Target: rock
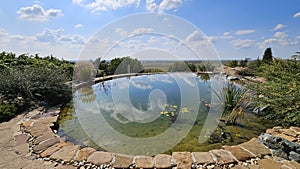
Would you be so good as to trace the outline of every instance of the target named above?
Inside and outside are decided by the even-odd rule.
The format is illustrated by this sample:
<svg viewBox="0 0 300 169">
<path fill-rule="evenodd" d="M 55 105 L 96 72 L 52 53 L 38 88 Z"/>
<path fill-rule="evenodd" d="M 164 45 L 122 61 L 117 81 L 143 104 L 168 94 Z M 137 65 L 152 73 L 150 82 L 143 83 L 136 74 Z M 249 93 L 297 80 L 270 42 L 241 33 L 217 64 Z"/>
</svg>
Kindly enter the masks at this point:
<svg viewBox="0 0 300 169">
<path fill-rule="evenodd" d="M 241 147 L 239 146 L 223 146 L 224 149 L 231 152 L 232 155 L 235 156 L 237 160 L 241 161 L 245 161 L 251 158 L 253 158 L 256 156 L 252 154 L 247 151 Z"/>
<path fill-rule="evenodd" d="M 33 120 L 27 120 L 29 121 L 24 121 L 21 123 L 24 127 L 28 128 L 27 127 L 33 126 L 31 125 L 35 122 Z"/>
<path fill-rule="evenodd" d="M 78 168 L 71 165 L 66 165 L 60 164 L 56 167 L 54 168 L 57 169 L 76 169 Z"/>
<path fill-rule="evenodd" d="M 192 166 L 192 156 L 190 152 L 174 152 L 173 151 L 172 156 L 175 160 L 177 165 L 177 169 L 182 169 L 191 168 Z"/>
<path fill-rule="evenodd" d="M 244 148 L 252 153 L 256 156 L 260 158 L 264 156 L 265 155 L 270 155 L 271 153 L 271 151 L 263 145 L 259 143 L 257 138 L 253 138 L 247 142 L 243 143 L 238 146 L 240 146 Z"/>
<path fill-rule="evenodd" d="M 48 133 L 43 133 L 45 134 L 38 136 L 35 140 L 34 138 L 33 144 L 39 144 L 39 143 L 52 138 L 56 138 L 55 134 L 52 132 L 46 132 Z"/>
<path fill-rule="evenodd" d="M 240 165 L 237 165 L 229 168 L 236 169 L 248 169 L 248 167 Z"/>
<path fill-rule="evenodd" d="M 15 145 L 17 146 L 23 144 L 25 144 L 30 137 L 29 136 L 25 134 L 20 134 L 22 135 L 18 135 L 14 137 L 15 141 Z"/>
<path fill-rule="evenodd" d="M 52 159 L 58 159 L 62 160 L 66 162 L 70 162 L 72 160 L 76 153 L 80 148 L 80 146 L 78 145 L 68 145 L 61 148 L 61 149 L 53 153 L 50 157 Z"/>
<path fill-rule="evenodd" d="M 233 155 L 228 151 L 220 149 L 214 149 L 216 150 L 212 150 L 208 151 L 210 152 L 216 157 L 217 163 L 218 164 L 223 165 L 225 164 L 236 163 L 237 161 Z"/>
<path fill-rule="evenodd" d="M 153 168 L 154 166 L 154 161 L 153 157 L 145 156 L 135 156 L 135 160 L 134 158 L 135 163 L 135 167 L 138 168 Z"/>
<path fill-rule="evenodd" d="M 67 145 L 68 145 L 68 144 L 64 142 L 59 142 L 61 143 L 58 143 L 48 148 L 39 155 L 42 157 L 46 157 L 51 155 L 55 152 L 59 150 L 61 148 Z"/>
<path fill-rule="evenodd" d="M 289 159 L 292 160 L 296 161 L 296 162 L 300 163 L 300 154 L 293 151 L 292 150 L 289 154 Z"/>
<path fill-rule="evenodd" d="M 93 155 L 92 153 L 90 157 L 88 157 L 87 162 L 90 162 L 98 166 L 103 165 L 107 165 L 111 164 L 113 157 L 112 153 L 97 151 L 93 153 Z"/>
<path fill-rule="evenodd" d="M 155 164 L 155 168 L 171 168 L 172 166 L 171 159 L 173 158 L 169 155 L 163 154 L 159 154 L 154 157 Z"/>
<path fill-rule="evenodd" d="M 55 144 L 59 142 L 59 139 L 57 138 L 52 138 L 54 139 L 50 139 L 43 142 L 33 147 L 33 151 L 36 153 L 38 153 L 45 150 Z"/>
<path fill-rule="evenodd" d="M 296 161 L 299 160 L 300 162 L 300 145 L 296 143 L 289 141 L 283 138 L 267 134 L 264 134 L 260 136 L 259 139 L 262 143 L 271 149 L 272 149 L 274 155 L 275 155 L 282 158 L 288 159 L 292 159 Z"/>
<path fill-rule="evenodd" d="M 281 132 L 279 131 L 283 128 L 280 126 L 275 126 L 275 128 L 274 126 L 272 130 L 274 130 L 276 132 Z"/>
<path fill-rule="evenodd" d="M 240 80 L 240 78 L 236 76 L 228 76 L 227 79 L 232 81 L 235 80 Z"/>
<path fill-rule="evenodd" d="M 80 161 L 87 160 L 87 159 L 90 155 L 96 151 L 95 149 L 88 147 L 84 147 L 86 148 L 82 148 L 77 154 L 74 159 L 77 161 Z"/>
<path fill-rule="evenodd" d="M 51 124 L 52 122 L 52 124 L 56 122 L 58 118 L 58 116 L 48 116 L 50 117 L 46 117 L 37 119 L 36 120 L 33 124 L 33 126 L 38 126 L 44 124 Z"/>
<path fill-rule="evenodd" d="M 287 134 L 279 133 L 275 133 L 272 135 L 279 137 L 280 137 L 292 142 L 297 140 L 297 139 L 291 136 L 285 135 Z"/>
<path fill-rule="evenodd" d="M 266 169 L 281 169 L 282 164 L 279 162 L 274 161 L 270 159 L 263 159 L 258 161 L 259 168 Z"/>
<path fill-rule="evenodd" d="M 299 135 L 293 130 L 289 129 L 280 129 L 280 133 L 281 132 L 286 135 L 291 136 L 295 138 Z"/>
<path fill-rule="evenodd" d="M 268 108 L 269 108 L 268 104 L 267 106 L 259 106 L 254 108 L 252 112 L 257 115 L 265 115 Z"/>
<path fill-rule="evenodd" d="M 113 166 L 115 168 L 129 168 L 133 163 L 133 156 L 120 154 L 116 154 L 115 156 L 115 160 Z"/>
<path fill-rule="evenodd" d="M 300 135 L 300 127 L 290 127 L 290 129 L 299 135 Z"/>
<path fill-rule="evenodd" d="M 212 154 L 209 152 L 193 152 L 192 154 L 195 160 L 195 164 L 200 165 L 207 164 L 210 165 L 208 164 L 213 164 L 216 162 L 213 159 Z"/>
<path fill-rule="evenodd" d="M 154 168 L 154 158 L 149 156 L 135 156 L 135 160 L 134 158 L 135 163 L 135 167 L 138 168 Z"/>
</svg>

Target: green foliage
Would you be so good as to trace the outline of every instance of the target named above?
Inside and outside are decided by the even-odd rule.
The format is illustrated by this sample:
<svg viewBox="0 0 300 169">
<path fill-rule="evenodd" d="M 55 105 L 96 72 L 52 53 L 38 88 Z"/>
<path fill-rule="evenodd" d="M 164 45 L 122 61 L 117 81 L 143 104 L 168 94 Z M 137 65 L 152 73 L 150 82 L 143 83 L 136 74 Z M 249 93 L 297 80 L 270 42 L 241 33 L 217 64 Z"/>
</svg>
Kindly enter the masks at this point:
<svg viewBox="0 0 300 169">
<path fill-rule="evenodd" d="M 191 63 L 187 63 L 188 67 L 189 67 L 190 71 L 195 72 L 197 71 L 197 66 L 196 68 L 195 64 Z"/>
<path fill-rule="evenodd" d="M 16 66 L 8 68 L 2 69 L 0 73 L 0 94 L 4 95 L 6 100 L 11 100 L 15 98 L 20 97 L 24 98 L 28 101 L 32 100 L 33 101 L 43 101 L 50 105 L 55 105 L 65 101 L 70 98 L 71 92 L 70 88 L 65 84 L 67 76 L 62 70 L 56 69 L 50 67 L 24 66 Z"/>
<path fill-rule="evenodd" d="M 199 71 L 204 72 L 210 71 L 214 71 L 214 67 L 215 69 L 214 65 L 209 62 L 204 62 L 198 65 L 198 67 Z"/>
<path fill-rule="evenodd" d="M 192 70 L 190 68 L 188 63 L 184 62 L 176 62 L 171 65 L 170 66 L 168 69 L 169 72 L 191 72 Z"/>
<path fill-rule="evenodd" d="M 0 122 L 1 122 L 7 119 L 8 118 L 12 117 L 16 114 L 17 110 L 17 107 L 13 104 L 1 104 L 0 107 Z"/>
<path fill-rule="evenodd" d="M 232 60 L 228 62 L 230 63 L 227 64 L 227 66 L 232 67 L 237 67 L 238 65 L 238 61 L 236 60 Z"/>
<path fill-rule="evenodd" d="M 128 57 L 119 58 L 115 58 L 110 61 L 110 63 L 109 63 L 105 61 L 104 60 L 100 62 L 98 67 L 100 71 L 98 74 L 99 75 L 107 75 L 120 74 L 133 73 L 137 73 L 142 72 L 144 68 L 143 67 L 142 63 L 138 60 L 137 59 L 133 59 L 127 56 Z"/>
<path fill-rule="evenodd" d="M 300 126 L 300 82 L 300 62 L 293 60 L 289 60 L 275 59 L 269 64 L 265 64 L 261 66 L 261 72 L 258 74 L 262 76 L 268 81 L 265 83 L 259 83 L 254 86 L 253 90 L 257 91 L 258 99 L 261 104 L 268 105 L 270 106 L 271 110 L 266 116 L 266 118 L 274 120 L 275 124 L 279 125 L 288 126 L 293 125 Z"/>
<path fill-rule="evenodd" d="M 51 106 L 68 102 L 71 98 L 71 88 L 64 83 L 70 81 L 73 73 L 73 64 L 67 61 L 58 59 L 52 56 L 40 57 L 38 54 L 34 55 L 22 54 L 17 57 L 14 53 L 0 52 L 0 102 L 2 107 L 1 118 L 3 119 L 11 117 L 35 104 L 40 104 L 46 106 Z"/>
<path fill-rule="evenodd" d="M 92 80 L 96 75 L 96 69 L 93 63 L 89 61 L 80 61 L 76 63 L 74 69 L 74 73 L 73 80 L 77 82 L 86 82 Z"/>
<path fill-rule="evenodd" d="M 224 105 L 224 110 L 223 115 L 227 117 L 226 118 L 225 122 L 227 125 L 231 125 L 235 124 L 236 120 L 239 118 L 243 117 L 243 113 L 246 108 L 252 103 L 252 99 L 250 97 L 247 93 L 247 89 L 243 88 L 241 88 L 232 83 L 227 83 L 222 89 L 220 94 L 216 93 L 220 100 L 222 105 Z"/>
<path fill-rule="evenodd" d="M 273 59 L 272 52 L 271 48 L 267 48 L 264 53 L 263 55 L 263 59 L 261 60 L 265 63 L 269 63 L 272 62 Z"/>
</svg>

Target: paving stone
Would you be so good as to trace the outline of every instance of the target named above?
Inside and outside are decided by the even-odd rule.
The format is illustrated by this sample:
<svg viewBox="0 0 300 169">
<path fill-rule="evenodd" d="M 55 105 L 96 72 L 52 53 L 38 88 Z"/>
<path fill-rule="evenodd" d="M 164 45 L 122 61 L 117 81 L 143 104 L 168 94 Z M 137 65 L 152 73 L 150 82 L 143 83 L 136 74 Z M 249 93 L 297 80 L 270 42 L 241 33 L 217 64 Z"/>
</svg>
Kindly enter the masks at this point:
<svg viewBox="0 0 300 169">
<path fill-rule="evenodd" d="M 100 165 L 106 165 L 110 164 L 113 158 L 113 154 L 108 152 L 103 152 L 97 151 L 93 153 L 93 155 L 92 153 L 90 157 L 88 157 L 87 161 L 99 166 Z"/>
<path fill-rule="evenodd" d="M 276 126 L 271 129 L 274 130 L 276 132 L 280 132 L 280 128 L 281 129 L 283 128 L 280 126 Z"/>
<path fill-rule="evenodd" d="M 115 156 L 115 160 L 113 166 L 115 168 L 128 168 L 132 165 L 133 161 L 133 156 L 120 154 L 116 154 Z"/>
<path fill-rule="evenodd" d="M 41 135 L 34 139 L 33 144 L 35 144 L 35 145 L 40 143 L 44 141 L 52 138 L 56 138 L 56 135 L 52 132 L 46 132 L 48 133 L 43 133 L 45 134 Z"/>
<path fill-rule="evenodd" d="M 228 164 L 237 162 L 234 156 L 228 151 L 220 149 L 214 149 L 216 150 L 212 150 L 208 151 L 211 152 L 217 159 L 217 164 L 224 165 L 224 164 Z"/>
<path fill-rule="evenodd" d="M 172 155 L 173 159 L 177 160 L 176 161 L 177 167 L 177 169 L 182 169 L 191 168 L 192 166 L 192 156 L 190 152 L 173 152 Z"/>
<path fill-rule="evenodd" d="M 289 166 L 293 169 L 299 169 L 300 168 L 300 164 L 298 162 L 294 161 L 290 161 L 284 160 L 283 163 L 288 166 Z"/>
<path fill-rule="evenodd" d="M 79 151 L 78 152 L 74 159 L 77 161 L 80 161 L 87 160 L 87 159 L 90 155 L 96 151 L 95 149 L 88 147 L 84 147 L 86 148 L 83 148 Z"/>
<path fill-rule="evenodd" d="M 26 128 L 31 126 L 32 125 L 34 121 L 33 120 L 29 120 L 27 121 L 22 121 L 21 125 L 22 124 L 25 128 L 26 126 Z"/>
<path fill-rule="evenodd" d="M 32 136 L 37 137 L 44 134 L 44 133 L 48 132 L 52 132 L 51 128 L 47 126 L 37 126 L 39 127 L 35 126 L 30 126 L 32 127 L 29 127 L 25 130 L 28 132 L 32 135 Z"/>
<path fill-rule="evenodd" d="M 249 169 L 260 169 L 258 165 L 253 164 L 249 164 L 251 165 L 247 166 Z"/>
<path fill-rule="evenodd" d="M 36 153 L 38 153 L 45 150 L 55 144 L 59 142 L 59 139 L 57 138 L 53 138 L 55 139 L 50 139 L 43 142 L 33 147 L 33 151 Z"/>
<path fill-rule="evenodd" d="M 256 156 L 252 154 L 247 151 L 241 147 L 237 146 L 223 146 L 224 149 L 231 152 L 232 155 L 235 156 L 237 160 L 242 161 L 246 161 L 248 159 L 253 158 Z"/>
<path fill-rule="evenodd" d="M 61 148 L 61 149 L 53 153 L 50 157 L 52 159 L 58 159 L 62 160 L 66 162 L 70 162 L 72 160 L 76 153 L 80 148 L 80 146 L 78 145 L 68 145 Z"/>
<path fill-rule="evenodd" d="M 281 169 L 282 164 L 279 162 L 274 161 L 270 159 L 263 159 L 258 161 L 259 168 L 264 169 Z"/>
<path fill-rule="evenodd" d="M 58 143 L 48 148 L 39 155 L 42 157 L 46 157 L 52 155 L 52 154 L 60 149 L 65 146 L 68 145 L 68 144 L 64 142 L 59 142 L 61 143 Z"/>
<path fill-rule="evenodd" d="M 78 168 L 71 165 L 64 165 L 60 164 L 56 167 L 54 168 L 57 169 L 76 169 Z"/>
<path fill-rule="evenodd" d="M 298 134 L 293 130 L 289 129 L 281 129 L 280 132 L 282 132 L 284 134 L 289 135 L 287 136 L 297 137 Z"/>
<path fill-rule="evenodd" d="M 14 137 L 15 141 L 15 145 L 17 146 L 23 144 L 25 144 L 30 137 L 29 136 L 25 134 L 20 134 L 22 135 L 17 135 Z"/>
<path fill-rule="evenodd" d="M 273 136 L 280 137 L 292 142 L 296 141 L 297 139 L 295 137 L 289 136 L 285 134 L 281 133 L 274 133 Z"/>
<path fill-rule="evenodd" d="M 159 154 L 154 157 L 155 164 L 155 168 L 168 168 L 172 167 L 172 161 L 171 163 L 172 156 L 164 154 Z"/>
<path fill-rule="evenodd" d="M 296 127 L 292 126 L 292 127 L 289 128 L 298 134 L 300 134 L 300 127 Z"/>
<path fill-rule="evenodd" d="M 135 156 L 135 164 L 136 168 L 153 168 L 154 166 L 154 158 L 149 156 Z"/>
<path fill-rule="evenodd" d="M 212 164 L 216 163 L 213 159 L 212 154 L 209 152 L 193 152 L 192 154 L 195 160 L 195 164 L 199 165 L 206 164 Z"/>
<path fill-rule="evenodd" d="M 271 151 L 263 145 L 259 143 L 257 138 L 253 138 L 247 142 L 243 143 L 238 146 L 240 146 L 244 148 L 249 151 L 255 155 L 260 158 L 264 156 L 265 155 L 270 155 L 271 153 Z"/>
<path fill-rule="evenodd" d="M 57 122 L 58 116 L 50 116 L 48 117 L 40 118 L 36 120 L 33 124 L 33 126 L 37 126 L 43 124 L 51 124 L 52 122 L 52 124 L 56 122 Z"/>
<path fill-rule="evenodd" d="M 248 169 L 248 167 L 241 165 L 236 165 L 231 168 L 233 169 Z"/>
</svg>

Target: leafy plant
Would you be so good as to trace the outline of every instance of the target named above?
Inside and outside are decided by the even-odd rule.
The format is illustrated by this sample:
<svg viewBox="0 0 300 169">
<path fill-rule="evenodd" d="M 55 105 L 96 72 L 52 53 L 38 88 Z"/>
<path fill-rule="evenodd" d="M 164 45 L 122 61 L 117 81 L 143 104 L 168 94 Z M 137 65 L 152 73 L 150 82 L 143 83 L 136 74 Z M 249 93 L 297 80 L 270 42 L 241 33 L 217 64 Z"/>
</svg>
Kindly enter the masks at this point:
<svg viewBox="0 0 300 169">
<path fill-rule="evenodd" d="M 265 83 L 258 83 L 253 86 L 253 90 L 257 91 L 257 99 L 261 104 L 268 105 L 270 106 L 270 112 L 266 113 L 266 118 L 274 120 L 275 124 L 279 125 L 288 126 L 293 125 L 300 126 L 300 89 L 299 85 L 300 79 L 300 62 L 295 60 L 291 60 L 275 59 L 269 64 L 265 64 L 261 66 L 261 72 L 257 73 L 268 81 Z"/>
</svg>

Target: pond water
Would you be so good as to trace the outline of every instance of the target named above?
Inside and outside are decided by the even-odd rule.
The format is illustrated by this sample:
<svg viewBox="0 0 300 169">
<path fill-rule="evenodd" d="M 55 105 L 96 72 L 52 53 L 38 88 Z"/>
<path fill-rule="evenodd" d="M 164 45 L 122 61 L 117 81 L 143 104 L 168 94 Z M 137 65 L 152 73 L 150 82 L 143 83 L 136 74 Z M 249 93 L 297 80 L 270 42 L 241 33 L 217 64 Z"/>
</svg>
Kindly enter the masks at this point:
<svg viewBox="0 0 300 169">
<path fill-rule="evenodd" d="M 74 98 L 72 103 L 63 107 L 59 120 L 59 129 L 58 134 L 65 137 L 69 140 L 80 144 L 102 150 L 135 155 L 139 154 L 152 155 L 159 153 L 170 153 L 174 151 L 206 151 L 210 149 L 219 148 L 224 144 L 229 145 L 238 144 L 258 135 L 271 125 L 267 122 L 262 120 L 249 113 L 245 113 L 245 118 L 237 121 L 237 126 L 227 126 L 218 120 L 222 114 L 222 102 L 216 95 L 225 83 L 224 78 L 220 76 L 214 76 L 209 79 L 198 77 L 197 75 L 189 73 L 174 73 L 170 74 L 158 74 L 126 77 L 102 82 L 89 87 L 85 87 L 78 90 L 74 93 Z"/>
</svg>

